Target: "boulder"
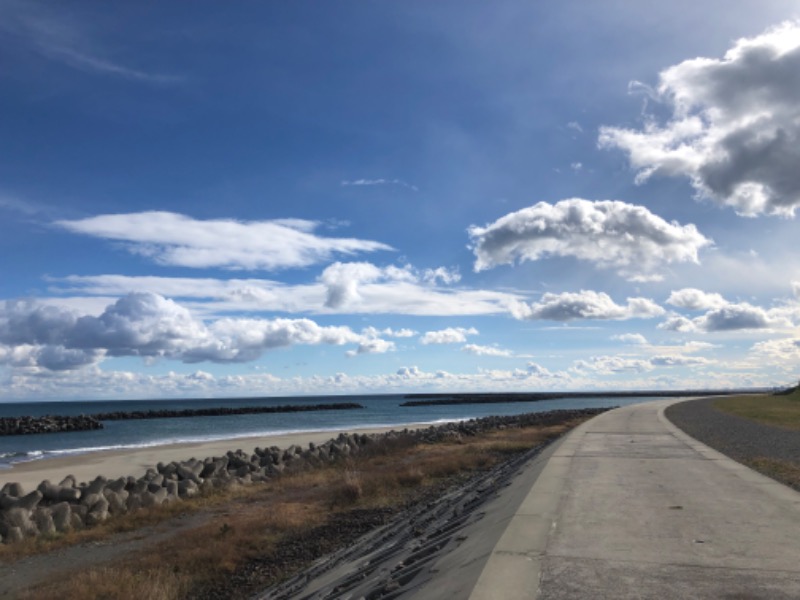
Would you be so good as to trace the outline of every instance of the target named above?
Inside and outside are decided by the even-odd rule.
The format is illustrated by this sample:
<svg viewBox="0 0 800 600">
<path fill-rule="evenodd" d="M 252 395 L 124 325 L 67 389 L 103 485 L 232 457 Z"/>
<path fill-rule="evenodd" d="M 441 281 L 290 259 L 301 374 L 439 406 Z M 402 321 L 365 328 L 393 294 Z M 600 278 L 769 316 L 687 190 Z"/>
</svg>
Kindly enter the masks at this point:
<svg viewBox="0 0 800 600">
<path fill-rule="evenodd" d="M 33 512 L 33 520 L 41 536 L 51 536 L 55 535 L 57 531 L 52 514 L 51 508 L 40 506 Z"/>
<path fill-rule="evenodd" d="M 51 507 L 50 509 L 55 529 L 59 532 L 65 532 L 72 528 L 72 511 L 69 503 L 65 502 L 62 502 Z"/>
<path fill-rule="evenodd" d="M 22 486 L 20 483 L 12 482 L 3 485 L 2 489 L 0 489 L 0 495 L 6 495 L 18 498 L 24 496 L 24 491 Z"/>
</svg>

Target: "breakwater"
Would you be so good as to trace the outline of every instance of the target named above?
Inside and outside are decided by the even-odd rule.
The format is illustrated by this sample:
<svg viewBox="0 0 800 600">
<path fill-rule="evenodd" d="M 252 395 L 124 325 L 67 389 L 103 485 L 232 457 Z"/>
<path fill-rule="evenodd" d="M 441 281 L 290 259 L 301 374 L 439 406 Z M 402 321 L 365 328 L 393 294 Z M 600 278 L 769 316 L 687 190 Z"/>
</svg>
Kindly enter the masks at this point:
<svg viewBox="0 0 800 600">
<path fill-rule="evenodd" d="M 115 516 L 169 502 L 179 502 L 216 489 L 266 482 L 290 473 L 318 468 L 360 453 L 391 446 L 398 443 L 407 444 L 433 443 L 445 440 L 457 440 L 463 436 L 471 436 L 497 429 L 555 425 L 576 419 L 593 416 L 610 409 L 603 408 L 558 410 L 509 416 L 492 416 L 412 430 L 392 431 L 380 434 L 341 434 L 321 445 L 310 443 L 306 449 L 296 445 L 283 449 L 277 447 L 257 448 L 250 455 L 240 450 L 228 452 L 222 456 L 158 464 L 140 477 L 128 476 L 110 479 L 100 476 L 90 482 L 78 482 L 70 475 L 57 484 L 45 480 L 33 491 L 28 492 L 18 483 L 7 483 L 0 490 L 0 542 L 10 543 L 37 536 L 53 536 L 67 531 L 94 526 Z"/>
<path fill-rule="evenodd" d="M 47 415 L 40 417 L 0 417 L 0 435 L 21 435 L 94 430 L 103 428 L 102 423 L 96 418 L 87 415 L 69 416 L 58 416 Z"/>
<path fill-rule="evenodd" d="M 400 404 L 401 407 L 442 406 L 472 404 L 496 404 L 534 402 L 561 399 L 566 400 L 575 399 L 610 398 L 641 398 L 711 396 L 738 394 L 743 392 L 727 390 L 681 390 L 677 391 L 646 391 L 574 392 L 492 393 L 465 393 L 461 394 L 421 393 L 404 395 L 406 401 Z"/>
<path fill-rule="evenodd" d="M 102 421 L 214 416 L 304 412 L 314 411 L 363 409 L 362 404 L 342 402 L 307 405 L 258 406 L 240 407 L 223 407 L 174 410 L 170 409 L 131 411 L 119 411 L 95 413 L 90 415 L 60 416 L 46 415 L 39 417 L 0 417 L 0 435 L 20 435 L 94 430 L 103 428 Z"/>
</svg>

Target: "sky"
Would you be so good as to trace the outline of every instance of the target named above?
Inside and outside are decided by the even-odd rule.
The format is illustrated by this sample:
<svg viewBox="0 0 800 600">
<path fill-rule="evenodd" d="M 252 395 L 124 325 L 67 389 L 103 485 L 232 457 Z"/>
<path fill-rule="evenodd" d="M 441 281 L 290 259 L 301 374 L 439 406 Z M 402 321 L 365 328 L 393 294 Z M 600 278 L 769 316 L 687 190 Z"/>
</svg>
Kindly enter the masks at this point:
<svg viewBox="0 0 800 600">
<path fill-rule="evenodd" d="M 404 0 L 400 1 L 133 2 L 0 0 L 0 401 L 359 394 L 422 392 L 742 388 L 795 384 L 800 374 L 800 101 L 800 2 L 787 0 L 553 1 Z"/>
</svg>

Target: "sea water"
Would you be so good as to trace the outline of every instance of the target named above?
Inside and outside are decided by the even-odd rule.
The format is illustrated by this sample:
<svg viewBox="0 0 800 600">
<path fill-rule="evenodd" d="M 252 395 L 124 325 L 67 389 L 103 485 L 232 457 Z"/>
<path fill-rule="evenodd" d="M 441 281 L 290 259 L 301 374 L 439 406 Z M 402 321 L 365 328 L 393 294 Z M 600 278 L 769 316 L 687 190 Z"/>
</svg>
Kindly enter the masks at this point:
<svg viewBox="0 0 800 600">
<path fill-rule="evenodd" d="M 361 409 L 129 420 L 103 421 L 104 428 L 99 430 L 26 435 L 0 436 L 0 469 L 9 467 L 12 463 L 105 450 L 119 450 L 182 443 L 231 440 L 231 449 L 236 449 L 235 439 L 276 434 L 328 431 L 389 426 L 399 428 L 412 424 L 433 424 L 495 415 L 501 416 L 554 410 L 619 406 L 657 399 L 653 397 L 567 398 L 528 402 L 402 407 L 407 398 L 402 395 L 358 395 L 354 396 L 334 396 L 177 400 L 31 402 L 25 403 L 0 403 L 0 417 L 95 414 L 100 412 L 197 409 L 202 408 L 301 405 L 341 402 L 353 402 L 363 405 Z"/>
</svg>

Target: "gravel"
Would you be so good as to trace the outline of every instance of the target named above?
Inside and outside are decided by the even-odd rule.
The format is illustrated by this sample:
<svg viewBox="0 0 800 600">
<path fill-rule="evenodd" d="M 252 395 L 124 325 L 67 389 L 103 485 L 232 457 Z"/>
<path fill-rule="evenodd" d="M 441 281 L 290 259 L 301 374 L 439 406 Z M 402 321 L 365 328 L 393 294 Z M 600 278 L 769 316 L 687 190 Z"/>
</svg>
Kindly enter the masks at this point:
<svg viewBox="0 0 800 600">
<path fill-rule="evenodd" d="M 665 414 L 671 422 L 697 440 L 742 463 L 758 458 L 764 458 L 791 462 L 800 465 L 800 431 L 791 430 L 762 424 L 722 412 L 713 406 L 714 397 L 678 403 L 667 408 Z"/>
</svg>

